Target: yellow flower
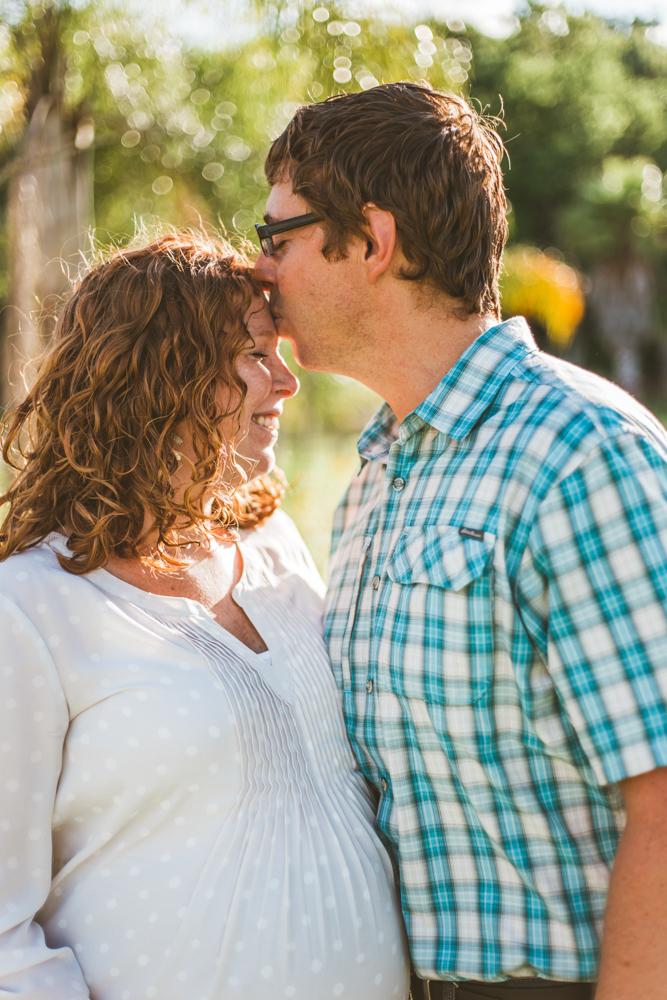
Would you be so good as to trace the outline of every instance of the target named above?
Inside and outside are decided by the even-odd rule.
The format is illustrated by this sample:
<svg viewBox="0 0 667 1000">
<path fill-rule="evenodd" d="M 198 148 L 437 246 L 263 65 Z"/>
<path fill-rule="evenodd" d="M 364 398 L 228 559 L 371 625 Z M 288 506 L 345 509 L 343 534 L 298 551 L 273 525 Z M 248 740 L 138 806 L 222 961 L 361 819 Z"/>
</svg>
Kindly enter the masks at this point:
<svg viewBox="0 0 667 1000">
<path fill-rule="evenodd" d="M 504 316 L 521 315 L 537 320 L 545 329 L 549 340 L 561 348 L 566 348 L 571 342 L 585 312 L 585 301 L 578 272 L 555 257 L 534 247 L 517 245 L 509 247 L 504 256 L 504 272 L 501 279 L 502 309 Z"/>
</svg>

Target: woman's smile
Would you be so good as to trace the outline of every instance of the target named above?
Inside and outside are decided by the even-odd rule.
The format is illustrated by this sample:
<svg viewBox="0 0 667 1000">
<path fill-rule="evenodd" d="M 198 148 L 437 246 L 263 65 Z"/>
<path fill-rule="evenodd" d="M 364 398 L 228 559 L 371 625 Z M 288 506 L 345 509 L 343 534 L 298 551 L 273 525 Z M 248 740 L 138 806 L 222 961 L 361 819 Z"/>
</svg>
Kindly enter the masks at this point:
<svg viewBox="0 0 667 1000">
<path fill-rule="evenodd" d="M 272 436 L 277 437 L 280 427 L 279 420 L 280 412 L 274 410 L 274 412 L 255 414 L 251 417 L 251 422 L 259 426 L 264 430 L 270 432 Z"/>
</svg>

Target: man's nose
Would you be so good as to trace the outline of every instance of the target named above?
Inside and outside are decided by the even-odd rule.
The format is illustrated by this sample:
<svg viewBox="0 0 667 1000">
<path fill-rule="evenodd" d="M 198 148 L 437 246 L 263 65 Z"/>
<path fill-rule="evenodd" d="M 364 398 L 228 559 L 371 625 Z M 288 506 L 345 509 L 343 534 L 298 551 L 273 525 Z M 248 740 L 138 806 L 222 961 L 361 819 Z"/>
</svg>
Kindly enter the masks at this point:
<svg viewBox="0 0 667 1000">
<path fill-rule="evenodd" d="M 275 283 L 275 268 L 272 257 L 267 257 L 261 249 L 255 260 L 253 267 L 253 272 L 265 291 L 270 291 Z"/>
</svg>

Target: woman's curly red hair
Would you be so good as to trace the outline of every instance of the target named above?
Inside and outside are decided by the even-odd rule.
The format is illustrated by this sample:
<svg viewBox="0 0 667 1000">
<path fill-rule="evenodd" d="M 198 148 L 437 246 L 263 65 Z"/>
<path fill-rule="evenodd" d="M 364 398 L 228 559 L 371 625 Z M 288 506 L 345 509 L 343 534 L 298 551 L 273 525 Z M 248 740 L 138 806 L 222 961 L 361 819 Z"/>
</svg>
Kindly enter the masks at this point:
<svg viewBox="0 0 667 1000">
<path fill-rule="evenodd" d="M 59 316 L 54 335 L 26 399 L 8 414 L 2 455 L 18 473 L 0 503 L 10 505 L 0 531 L 0 560 L 37 544 L 54 531 L 66 535 L 71 557 L 60 557 L 61 565 L 73 574 L 84 574 L 103 566 L 111 553 L 138 558 L 159 568 L 180 564 L 169 552 L 187 537 L 188 529 L 212 520 L 225 531 L 254 526 L 272 514 L 285 494 L 282 475 L 257 479 L 233 489 L 225 485 L 223 473 L 233 467 L 239 476 L 232 442 L 223 440 L 221 422 L 240 413 L 247 388 L 235 371 L 235 360 L 249 339 L 244 319 L 254 296 L 261 295 L 245 260 L 223 241 L 172 232 L 144 246 L 118 251 L 80 281 Z M 177 497 L 170 483 L 178 462 L 173 433 L 187 420 L 196 457 L 190 483 L 182 497 Z M 146 515 L 154 522 L 152 555 L 146 555 Z M 220 398 L 232 399 L 228 412 L 221 411 Z M 203 506 L 214 495 L 213 516 Z"/>
</svg>

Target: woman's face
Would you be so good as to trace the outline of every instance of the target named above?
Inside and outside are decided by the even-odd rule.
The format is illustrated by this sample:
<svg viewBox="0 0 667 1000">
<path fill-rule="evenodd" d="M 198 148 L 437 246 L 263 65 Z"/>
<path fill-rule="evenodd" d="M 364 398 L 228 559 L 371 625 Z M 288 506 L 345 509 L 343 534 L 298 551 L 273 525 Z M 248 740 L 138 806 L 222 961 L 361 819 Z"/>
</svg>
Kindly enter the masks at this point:
<svg viewBox="0 0 667 1000">
<path fill-rule="evenodd" d="M 279 352 L 279 339 L 266 299 L 258 296 L 253 299 L 245 321 L 252 339 L 237 359 L 236 366 L 238 374 L 247 386 L 247 394 L 240 417 L 240 426 L 235 442 L 235 450 L 250 480 L 269 472 L 275 465 L 274 446 L 278 437 L 279 422 L 284 400 L 295 395 L 299 387 L 299 382 L 286 365 Z"/>
</svg>

